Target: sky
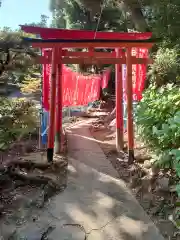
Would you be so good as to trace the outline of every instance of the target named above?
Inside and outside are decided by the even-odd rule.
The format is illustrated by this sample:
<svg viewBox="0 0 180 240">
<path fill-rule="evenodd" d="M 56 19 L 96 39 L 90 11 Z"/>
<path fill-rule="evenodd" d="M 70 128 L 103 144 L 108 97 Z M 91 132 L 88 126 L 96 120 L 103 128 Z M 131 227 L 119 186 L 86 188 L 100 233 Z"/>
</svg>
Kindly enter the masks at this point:
<svg viewBox="0 0 180 240">
<path fill-rule="evenodd" d="M 49 10 L 49 0 L 2 0 L 2 5 L 0 8 L 0 28 L 5 27 L 3 26 L 9 27 L 13 29 L 15 29 L 19 28 L 19 25 L 22 24 L 35 22 L 39 22 L 41 14 L 48 15 L 46 16 L 51 16 L 51 14 Z"/>
</svg>

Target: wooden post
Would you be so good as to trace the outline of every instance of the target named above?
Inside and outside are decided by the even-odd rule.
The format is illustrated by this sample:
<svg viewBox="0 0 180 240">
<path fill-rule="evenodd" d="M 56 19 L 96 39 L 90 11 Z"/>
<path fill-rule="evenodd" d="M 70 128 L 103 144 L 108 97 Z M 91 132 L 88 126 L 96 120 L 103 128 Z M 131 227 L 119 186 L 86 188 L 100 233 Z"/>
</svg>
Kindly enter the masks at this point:
<svg viewBox="0 0 180 240">
<path fill-rule="evenodd" d="M 62 109 L 63 105 L 62 90 L 62 49 L 56 49 L 57 53 L 58 51 L 58 56 L 57 73 L 56 79 L 57 93 L 57 98 L 56 105 L 57 103 L 56 110 L 56 126 L 55 143 L 55 153 L 57 154 L 61 152 L 62 133 Z"/>
<path fill-rule="evenodd" d="M 127 48 L 126 59 L 127 75 L 126 73 L 127 80 L 126 78 L 127 94 L 127 123 L 128 141 L 128 163 L 131 164 L 133 163 L 134 159 L 134 138 L 133 121 L 133 106 L 132 101 L 133 101 L 132 76 L 132 70 L 131 53 L 131 48 Z"/>
<path fill-rule="evenodd" d="M 57 54 L 55 48 L 53 48 L 52 51 L 52 60 L 51 71 L 50 88 L 50 107 L 49 124 L 48 139 L 47 158 L 48 162 L 52 162 L 53 161 L 54 145 L 55 127 L 55 116 L 56 98 L 56 59 Z"/>
<path fill-rule="evenodd" d="M 116 64 L 116 69 L 115 67 L 116 75 L 116 148 L 118 152 L 122 151 L 124 147 L 123 129 L 123 92 L 122 75 L 122 65 L 120 64 Z M 120 50 L 121 49 L 116 49 L 116 57 L 119 58 L 121 53 Z"/>
</svg>

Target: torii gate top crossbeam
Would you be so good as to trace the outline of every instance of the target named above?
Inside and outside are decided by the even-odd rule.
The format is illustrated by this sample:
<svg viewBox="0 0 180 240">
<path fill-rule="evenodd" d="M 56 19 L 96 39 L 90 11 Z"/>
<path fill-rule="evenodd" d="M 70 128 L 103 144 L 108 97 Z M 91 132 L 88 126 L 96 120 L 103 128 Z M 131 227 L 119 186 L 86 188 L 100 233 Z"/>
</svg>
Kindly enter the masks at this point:
<svg viewBox="0 0 180 240">
<path fill-rule="evenodd" d="M 44 39 L 56 38 L 57 39 L 94 39 L 95 35 L 97 39 L 109 39 L 133 40 L 143 40 L 148 39 L 152 37 L 152 32 L 145 32 L 141 33 L 133 32 L 128 33 L 126 32 L 102 32 L 98 31 L 98 32 L 87 30 L 81 30 L 67 29 L 47 28 L 38 27 L 34 26 L 20 25 L 21 28 L 24 32 L 34 34 L 38 34 Z"/>
<path fill-rule="evenodd" d="M 76 39 L 44 39 L 23 38 L 25 42 L 29 42 L 33 47 L 38 48 L 52 48 L 56 47 L 65 48 L 87 48 L 91 47 L 96 48 L 131 48 L 135 47 L 142 48 L 151 48 L 154 44 L 154 40 L 150 39 L 142 40 L 121 40 L 109 39 L 111 40 L 103 39 Z"/>
</svg>

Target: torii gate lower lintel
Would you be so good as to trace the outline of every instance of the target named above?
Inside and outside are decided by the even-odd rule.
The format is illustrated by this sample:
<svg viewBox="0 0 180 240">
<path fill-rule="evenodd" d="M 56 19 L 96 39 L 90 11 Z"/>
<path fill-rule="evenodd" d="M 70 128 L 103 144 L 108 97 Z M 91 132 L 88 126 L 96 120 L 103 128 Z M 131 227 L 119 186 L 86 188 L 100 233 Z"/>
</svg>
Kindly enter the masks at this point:
<svg viewBox="0 0 180 240">
<path fill-rule="evenodd" d="M 118 151 L 122 151 L 124 147 L 123 124 L 123 98 L 122 75 L 122 69 L 121 64 L 126 64 L 127 70 L 126 78 L 127 114 L 128 151 L 128 160 L 130 164 L 134 161 L 134 141 L 133 118 L 133 109 L 132 104 L 133 100 L 132 87 L 132 64 L 149 64 L 153 62 L 149 59 L 135 58 L 131 53 L 133 48 L 145 48 L 150 49 L 154 43 L 151 39 L 145 40 L 112 40 L 98 39 L 92 40 L 84 39 L 86 40 L 78 39 L 48 39 L 44 40 L 40 39 L 30 39 L 24 38 L 24 40 L 30 43 L 35 48 L 39 48 L 43 49 L 47 48 L 52 49 L 52 55 L 47 58 L 40 58 L 38 63 L 47 64 L 52 63 L 51 78 L 51 86 L 50 109 L 50 116 L 48 138 L 47 159 L 49 162 L 53 161 L 54 141 L 55 135 L 57 140 L 56 152 L 61 151 L 62 122 L 62 63 L 72 63 L 77 64 L 81 63 L 88 64 L 104 64 L 108 63 L 112 64 L 116 64 L 116 130 L 116 146 Z M 69 48 L 86 48 L 90 51 L 84 52 L 73 52 L 66 50 Z M 113 50 L 111 53 L 95 52 L 95 48 L 109 48 Z M 56 105 L 56 94 L 57 94 L 58 104 L 58 108 Z M 120 52 L 124 49 L 124 55 Z M 56 135 L 54 130 L 56 124 Z M 57 93 L 56 92 L 56 85 L 57 89 Z"/>
</svg>

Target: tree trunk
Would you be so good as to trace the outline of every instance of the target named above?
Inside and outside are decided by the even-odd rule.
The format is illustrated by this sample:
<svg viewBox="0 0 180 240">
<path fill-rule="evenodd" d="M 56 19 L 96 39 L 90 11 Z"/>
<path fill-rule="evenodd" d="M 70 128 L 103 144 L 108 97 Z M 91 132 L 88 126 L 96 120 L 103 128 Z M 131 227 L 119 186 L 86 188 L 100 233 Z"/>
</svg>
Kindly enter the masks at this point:
<svg viewBox="0 0 180 240">
<path fill-rule="evenodd" d="M 141 5 L 138 0 L 117 0 L 116 2 L 122 10 L 122 11 L 131 13 L 130 14 L 130 17 L 133 23 L 136 30 L 142 32 L 150 31 L 149 27 L 146 21 L 144 16 L 143 15 L 142 9 Z"/>
</svg>

